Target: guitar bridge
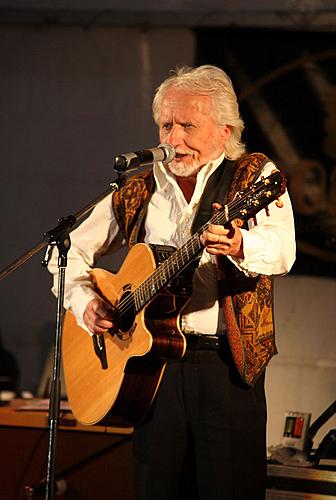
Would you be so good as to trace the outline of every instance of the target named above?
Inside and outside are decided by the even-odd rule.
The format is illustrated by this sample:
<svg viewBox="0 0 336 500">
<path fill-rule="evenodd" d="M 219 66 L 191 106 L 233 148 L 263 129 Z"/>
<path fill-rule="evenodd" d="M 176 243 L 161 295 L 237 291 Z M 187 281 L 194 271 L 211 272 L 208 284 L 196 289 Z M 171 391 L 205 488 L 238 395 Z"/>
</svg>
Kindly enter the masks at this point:
<svg viewBox="0 0 336 500">
<path fill-rule="evenodd" d="M 106 353 L 105 342 L 104 335 L 102 334 L 100 335 L 93 335 L 92 339 L 93 339 L 94 350 L 101 363 L 102 370 L 103 369 L 107 369 L 108 367 Z"/>
</svg>

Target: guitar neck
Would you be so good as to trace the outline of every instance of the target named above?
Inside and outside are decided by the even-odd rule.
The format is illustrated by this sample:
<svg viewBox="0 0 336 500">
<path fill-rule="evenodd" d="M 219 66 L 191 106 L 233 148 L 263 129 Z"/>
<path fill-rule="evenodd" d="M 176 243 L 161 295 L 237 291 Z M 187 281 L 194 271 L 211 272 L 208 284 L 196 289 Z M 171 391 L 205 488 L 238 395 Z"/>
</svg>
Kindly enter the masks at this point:
<svg viewBox="0 0 336 500">
<path fill-rule="evenodd" d="M 285 179 L 280 172 L 275 172 L 268 176 L 244 191 L 238 193 L 237 197 L 229 204 L 225 205 L 212 216 L 210 220 L 199 229 L 183 246 L 178 249 L 166 260 L 142 283 L 133 291 L 132 296 L 127 298 L 127 304 L 131 307 L 136 314 L 139 311 L 151 301 L 160 289 L 164 287 L 186 267 L 202 251 L 203 247 L 200 241 L 200 237 L 204 230 L 211 224 L 224 225 L 237 218 L 246 220 L 252 217 L 271 202 L 285 192 Z"/>
<path fill-rule="evenodd" d="M 137 312 L 148 303 L 157 293 L 160 289 L 164 287 L 188 265 L 198 254 L 201 250 L 202 246 L 199 239 L 199 235 L 195 234 L 192 238 L 187 241 L 182 247 L 177 250 L 155 270 L 153 274 L 149 277 L 134 291 L 135 308 Z"/>
<path fill-rule="evenodd" d="M 211 224 L 218 224 L 223 225 L 229 222 L 228 213 L 228 206 L 226 205 L 220 210 L 203 226 L 181 247 L 178 249 L 157 268 L 152 275 L 145 280 L 134 292 L 134 300 L 136 312 L 143 308 L 158 292 L 162 288 L 164 287 L 196 258 L 203 248 L 203 246 L 200 241 L 200 237 L 203 231 Z"/>
</svg>

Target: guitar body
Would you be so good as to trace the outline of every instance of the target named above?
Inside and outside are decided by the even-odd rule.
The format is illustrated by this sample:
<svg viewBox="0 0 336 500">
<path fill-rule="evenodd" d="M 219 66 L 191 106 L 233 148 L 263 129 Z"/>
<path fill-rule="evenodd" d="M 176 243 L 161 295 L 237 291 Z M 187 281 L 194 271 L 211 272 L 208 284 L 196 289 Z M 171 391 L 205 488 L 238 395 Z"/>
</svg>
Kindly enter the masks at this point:
<svg viewBox="0 0 336 500">
<path fill-rule="evenodd" d="M 186 341 L 179 328 L 179 314 L 187 299 L 171 294 L 160 293 L 136 314 L 130 314 L 122 320 L 117 331 L 94 337 L 77 325 L 75 318 L 70 311 L 66 311 L 62 340 L 63 367 L 68 398 L 74 417 L 84 425 L 96 424 L 129 427 L 139 422 L 146 414 L 155 396 L 168 359 L 179 359 L 185 354 Z M 107 299 L 115 307 L 130 294 L 153 273 L 157 266 L 154 252 L 146 245 L 141 243 L 131 248 L 118 274 L 113 274 L 102 269 L 96 269 L 91 272 L 91 278 L 99 293 Z"/>
</svg>

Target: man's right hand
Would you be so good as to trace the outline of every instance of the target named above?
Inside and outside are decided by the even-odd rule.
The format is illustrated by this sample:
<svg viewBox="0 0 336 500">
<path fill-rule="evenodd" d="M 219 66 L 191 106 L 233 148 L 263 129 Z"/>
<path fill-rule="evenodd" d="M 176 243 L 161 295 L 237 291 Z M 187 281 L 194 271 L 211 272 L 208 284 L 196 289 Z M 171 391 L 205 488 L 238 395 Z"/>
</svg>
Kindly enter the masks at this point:
<svg viewBox="0 0 336 500">
<path fill-rule="evenodd" d="M 85 324 L 89 330 L 93 334 L 101 334 L 106 332 L 114 326 L 113 319 L 113 307 L 107 302 L 100 298 L 93 298 L 87 305 L 83 315 L 83 319 Z"/>
</svg>

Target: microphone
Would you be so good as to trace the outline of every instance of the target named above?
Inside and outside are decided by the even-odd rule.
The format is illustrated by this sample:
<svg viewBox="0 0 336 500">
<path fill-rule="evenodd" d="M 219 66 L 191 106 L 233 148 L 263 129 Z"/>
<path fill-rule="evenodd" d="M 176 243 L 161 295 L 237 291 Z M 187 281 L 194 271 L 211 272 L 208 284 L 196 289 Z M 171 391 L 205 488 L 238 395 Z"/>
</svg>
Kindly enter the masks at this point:
<svg viewBox="0 0 336 500">
<path fill-rule="evenodd" d="M 159 146 L 149 149 L 122 154 L 115 157 L 114 169 L 118 172 L 122 172 L 129 168 L 134 168 L 152 164 L 156 162 L 169 163 L 174 159 L 175 155 L 175 150 L 171 145 L 167 144 L 160 144 Z"/>
</svg>

